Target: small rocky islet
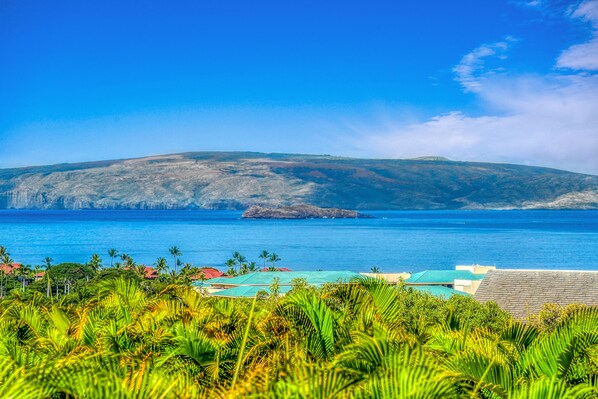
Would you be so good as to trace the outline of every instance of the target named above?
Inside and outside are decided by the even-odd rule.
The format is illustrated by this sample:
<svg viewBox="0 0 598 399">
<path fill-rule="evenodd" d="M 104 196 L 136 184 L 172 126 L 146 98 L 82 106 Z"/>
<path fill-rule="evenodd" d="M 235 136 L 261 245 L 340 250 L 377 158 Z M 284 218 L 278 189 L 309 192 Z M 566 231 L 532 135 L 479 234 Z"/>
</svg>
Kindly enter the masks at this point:
<svg viewBox="0 0 598 399">
<path fill-rule="evenodd" d="M 355 211 L 336 208 L 325 208 L 309 205 L 302 204 L 297 205 L 278 207 L 265 207 L 256 205 L 252 206 L 243 212 L 242 218 L 247 219 L 292 219 L 333 218 L 372 218 L 372 216 Z"/>
</svg>

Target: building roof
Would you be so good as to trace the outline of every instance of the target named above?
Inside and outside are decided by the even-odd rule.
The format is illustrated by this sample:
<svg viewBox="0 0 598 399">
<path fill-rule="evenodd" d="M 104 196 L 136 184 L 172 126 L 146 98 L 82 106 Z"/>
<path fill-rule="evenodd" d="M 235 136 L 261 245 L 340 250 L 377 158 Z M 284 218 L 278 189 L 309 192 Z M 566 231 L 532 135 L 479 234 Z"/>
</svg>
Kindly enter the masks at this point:
<svg viewBox="0 0 598 399">
<path fill-rule="evenodd" d="M 1 264 L 0 266 L 0 270 L 7 274 L 11 273 L 14 269 L 18 269 L 21 267 L 21 263 L 13 263 L 9 264 Z"/>
<path fill-rule="evenodd" d="M 348 282 L 352 279 L 361 276 L 357 273 L 348 271 L 293 271 L 289 272 L 256 272 L 229 278 L 219 278 L 206 280 L 205 284 L 213 285 L 217 284 L 230 285 L 240 285 L 269 286 L 272 282 L 274 278 L 278 278 L 280 286 L 288 285 L 292 285 L 292 280 L 300 278 L 306 280 L 308 284 L 315 285 L 320 285 L 328 283 L 335 283 L 340 281 L 344 282 Z"/>
<path fill-rule="evenodd" d="M 258 292 L 264 291 L 270 294 L 269 287 L 265 286 L 239 286 L 231 288 L 222 290 L 211 294 L 211 296 L 220 297 L 224 297 L 239 298 L 243 297 L 250 298 L 255 297 Z M 292 288 L 292 286 L 283 286 L 279 287 L 279 294 L 285 294 L 289 292 Z"/>
<path fill-rule="evenodd" d="M 143 269 L 143 277 L 146 279 L 155 279 L 159 277 L 159 272 L 152 267 L 150 266 L 139 265 L 144 268 Z M 134 266 L 136 267 L 125 267 L 124 270 L 131 270 L 136 272 L 138 266 Z"/>
<path fill-rule="evenodd" d="M 206 280 L 208 279 L 212 279 L 217 278 L 223 276 L 223 272 L 215 268 L 211 267 L 203 267 L 199 269 L 200 274 L 201 273 L 203 273 L 203 275 Z M 197 276 L 193 276 L 192 279 L 198 279 L 200 278 L 199 274 Z"/>
<path fill-rule="evenodd" d="M 450 288 L 442 286 L 436 285 L 429 286 L 423 285 L 416 285 L 412 286 L 407 287 L 419 292 L 428 293 L 434 296 L 440 297 L 447 298 L 447 299 L 454 295 L 471 296 L 470 294 Z"/>
<path fill-rule="evenodd" d="M 404 282 L 408 285 L 418 284 L 418 285 L 441 284 L 453 284 L 455 280 L 482 280 L 486 274 L 475 274 L 468 270 L 429 270 L 411 274 L 413 275 Z"/>
<path fill-rule="evenodd" d="M 205 280 L 203 283 L 204 285 L 221 284 L 226 284 L 226 280 L 227 281 L 231 279 L 231 277 L 223 276 L 222 277 L 218 277 Z"/>
<path fill-rule="evenodd" d="M 485 278 L 481 283 L 474 296 L 477 300 L 483 303 L 493 301 L 517 319 L 526 319 L 529 315 L 537 314 L 544 303 L 553 303 L 561 305 L 576 303 L 591 305 L 598 305 L 598 271 L 562 271 L 540 270 L 492 270 L 487 273 Z"/>
<path fill-rule="evenodd" d="M 147 279 L 155 279 L 159 277 L 159 275 L 158 271 L 153 268 L 149 266 L 144 266 L 144 278 Z"/>
<path fill-rule="evenodd" d="M 281 268 L 276 268 L 276 271 L 283 272 L 288 272 L 292 271 L 291 269 L 284 267 L 279 267 Z M 270 268 L 268 267 L 264 267 L 260 270 L 263 272 L 270 271 Z"/>
</svg>

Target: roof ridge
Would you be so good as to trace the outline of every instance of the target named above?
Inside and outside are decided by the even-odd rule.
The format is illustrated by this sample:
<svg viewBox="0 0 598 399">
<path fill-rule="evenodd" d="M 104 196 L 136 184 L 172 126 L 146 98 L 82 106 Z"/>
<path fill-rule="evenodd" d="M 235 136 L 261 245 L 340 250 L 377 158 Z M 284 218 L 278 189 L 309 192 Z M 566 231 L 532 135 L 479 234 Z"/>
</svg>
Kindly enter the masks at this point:
<svg viewBox="0 0 598 399">
<path fill-rule="evenodd" d="M 583 273 L 598 273 L 598 270 L 576 270 L 554 269 L 556 270 L 548 269 L 496 269 L 488 271 L 491 272 L 505 271 L 510 272 L 560 272 L 564 273 L 568 272 Z"/>
</svg>

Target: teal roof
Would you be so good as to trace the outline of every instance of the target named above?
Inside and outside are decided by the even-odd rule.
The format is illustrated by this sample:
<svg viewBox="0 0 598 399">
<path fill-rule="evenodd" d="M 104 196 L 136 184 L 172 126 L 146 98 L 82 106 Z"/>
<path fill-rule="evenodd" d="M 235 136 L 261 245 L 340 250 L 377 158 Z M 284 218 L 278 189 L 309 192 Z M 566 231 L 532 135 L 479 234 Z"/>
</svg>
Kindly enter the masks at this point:
<svg viewBox="0 0 598 399">
<path fill-rule="evenodd" d="M 258 292 L 263 291 L 270 295 L 269 287 L 261 286 L 238 286 L 236 287 L 222 290 L 211 294 L 211 296 L 218 297 L 231 297 L 238 298 L 245 297 L 249 298 L 255 297 Z M 279 289 L 279 294 L 284 294 L 288 293 L 292 288 L 292 286 L 280 286 Z"/>
<path fill-rule="evenodd" d="M 431 284 L 453 284 L 455 279 L 464 280 L 481 280 L 484 278 L 484 274 L 475 274 L 468 270 L 430 270 L 412 274 L 405 282 L 407 285 L 414 284 L 422 285 Z"/>
<path fill-rule="evenodd" d="M 433 286 L 419 285 L 417 286 L 411 286 L 407 287 L 420 292 L 428 293 L 434 296 L 448 298 L 454 295 L 472 296 L 470 294 L 442 286 Z"/>
<path fill-rule="evenodd" d="M 203 281 L 203 285 L 210 284 L 217 284 L 224 283 L 229 280 L 231 279 L 227 277 L 216 277 L 218 278 L 214 278 L 206 280 Z M 202 281 L 197 280 L 200 282 Z"/>
<path fill-rule="evenodd" d="M 352 279 L 361 276 L 357 273 L 348 271 L 294 271 L 292 272 L 256 272 L 229 278 L 218 278 L 207 280 L 204 283 L 209 285 L 220 284 L 242 286 L 270 286 L 274 278 L 279 278 L 279 286 L 292 285 L 292 280 L 300 278 L 306 280 L 309 285 L 320 285 L 328 283 L 344 282 L 348 282 Z"/>
</svg>

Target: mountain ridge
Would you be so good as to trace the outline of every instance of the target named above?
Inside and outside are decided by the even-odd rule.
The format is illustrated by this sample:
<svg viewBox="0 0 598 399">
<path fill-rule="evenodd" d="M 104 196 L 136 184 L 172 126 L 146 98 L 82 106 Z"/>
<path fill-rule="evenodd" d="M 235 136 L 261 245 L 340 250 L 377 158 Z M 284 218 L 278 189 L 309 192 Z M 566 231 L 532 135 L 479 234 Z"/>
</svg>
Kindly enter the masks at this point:
<svg viewBox="0 0 598 399">
<path fill-rule="evenodd" d="M 453 161 L 438 157 L 424 157 L 413 159 L 365 159 L 322 155 L 244 152 L 186 152 L 145 157 L 0 169 L 0 208 L 21 209 L 245 209 L 252 205 L 283 206 L 300 204 L 351 209 L 598 209 L 598 176 L 589 175 L 542 167 L 482 162 Z"/>
</svg>

